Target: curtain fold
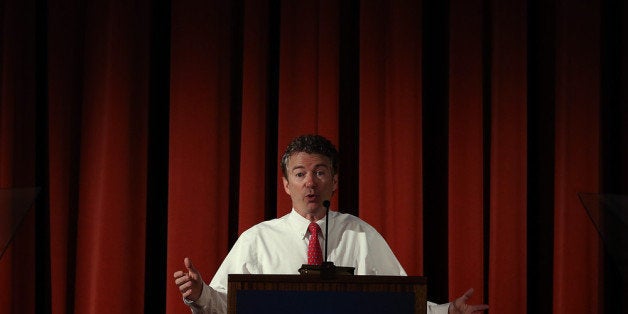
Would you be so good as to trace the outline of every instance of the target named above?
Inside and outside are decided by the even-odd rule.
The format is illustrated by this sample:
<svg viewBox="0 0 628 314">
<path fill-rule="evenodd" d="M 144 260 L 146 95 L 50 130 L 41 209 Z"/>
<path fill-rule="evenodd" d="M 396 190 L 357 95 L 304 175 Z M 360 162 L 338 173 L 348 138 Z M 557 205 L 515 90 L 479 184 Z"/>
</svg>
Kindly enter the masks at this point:
<svg viewBox="0 0 628 314">
<path fill-rule="evenodd" d="M 276 175 L 268 173 L 266 166 L 270 161 L 265 152 L 267 145 L 267 137 L 276 136 L 272 128 L 267 127 L 269 112 L 268 106 L 273 67 L 270 63 L 270 50 L 267 44 L 271 37 L 269 33 L 271 28 L 269 24 L 271 11 L 270 1 L 245 1 L 244 12 L 243 59 L 242 64 L 243 68 L 242 97 L 242 120 L 240 146 L 242 151 L 240 155 L 239 216 L 238 233 L 241 233 L 255 224 L 266 219 L 265 214 L 267 198 L 264 177 Z M 277 108 L 275 104 L 270 108 Z"/>
<path fill-rule="evenodd" d="M 148 2 L 103 1 L 90 3 L 86 8 L 85 46 L 84 89 L 81 116 L 82 121 L 80 145 L 77 230 L 76 237 L 76 276 L 74 284 L 74 309 L 78 312 L 95 312 L 105 308 L 115 312 L 142 312 L 144 303 L 134 302 L 136 295 L 144 295 L 144 258 L 146 215 L 146 152 L 148 89 L 148 48 L 149 28 L 140 20 L 147 20 Z"/>
<path fill-rule="evenodd" d="M 280 33 L 279 92 L 277 120 L 278 126 L 277 155 L 280 159 L 286 147 L 291 140 L 301 134 L 316 133 L 323 135 L 336 143 L 338 138 L 338 50 L 337 45 L 338 33 L 335 27 L 339 13 L 339 5 L 334 1 L 310 1 L 286 2 L 281 3 Z M 277 197 L 277 216 L 280 217 L 289 212 L 292 207 L 290 201 L 281 184 L 282 169 L 278 168 L 277 173 L 278 192 Z M 334 196 L 331 202 L 334 209 L 338 197 Z"/>
<path fill-rule="evenodd" d="M 35 123 L 37 79 L 35 74 L 36 68 L 36 5 L 33 1 L 3 2 L 0 12 L 0 23 L 2 38 L 0 42 L 0 172 L 0 188 L 5 189 L 31 187 L 35 185 Z M 13 304 L 19 304 L 23 295 L 35 295 L 35 261 L 32 257 L 32 253 L 35 249 L 34 227 L 36 219 L 34 209 L 30 209 L 23 219 L 13 238 L 12 244 L 7 248 L 0 261 L 0 311 L 11 309 Z M 19 220 L 7 209 L 3 209 L 1 227 L 11 229 Z M 22 311 L 34 312 L 35 304 L 24 304 Z M 2 239 L 1 245 L 5 245 L 9 239 Z M 1 234 L 8 235 L 11 233 L 4 229 Z"/>
<path fill-rule="evenodd" d="M 51 305 L 55 313 L 69 313 L 74 311 L 76 249 L 80 163 L 81 147 L 81 122 L 84 85 L 82 79 L 84 75 L 84 21 L 85 7 L 77 1 L 56 2 L 49 6 L 48 49 L 48 69 L 49 147 L 48 166 L 50 170 L 50 211 Z"/>
<path fill-rule="evenodd" d="M 599 18 L 600 8 L 596 1 L 586 2 L 573 5 L 558 1 L 557 26 L 556 30 L 558 53 L 556 57 L 557 76 L 556 83 L 556 147 L 555 193 L 554 284 L 554 312 L 597 312 L 601 310 L 599 292 L 591 289 L 600 285 L 600 263 L 599 240 L 578 199 L 577 193 L 591 191 L 596 192 L 600 191 L 600 165 L 604 162 L 600 153 L 600 58 Z M 577 278 L 580 284 L 574 285 L 571 280 Z"/>
<path fill-rule="evenodd" d="M 401 1 L 381 1 L 362 7 L 364 14 L 360 25 L 367 31 L 361 33 L 361 45 L 360 86 L 360 151 L 359 168 L 360 192 L 359 196 L 360 216 L 382 233 L 409 275 L 422 273 L 422 240 L 421 199 L 422 191 L 421 168 L 422 137 L 421 128 L 421 30 L 420 2 L 410 5 Z M 398 208 L 406 209 L 399 212 Z"/>
<path fill-rule="evenodd" d="M 350 156 L 340 164 L 340 187 L 332 200 L 332 209 L 356 214 L 380 231 L 410 275 L 427 275 L 431 301 L 446 302 L 475 287 L 472 303 L 488 302 L 496 313 L 602 313 L 621 307 L 603 293 L 623 288 L 608 279 L 602 245 L 577 196 L 578 192 L 627 194 L 625 143 L 625 86 L 625 6 L 604 23 L 599 16 L 611 6 L 590 1 L 512 1 L 360 1 L 356 0 L 258 1 L 88 1 L 4 0 L 0 12 L 0 189 L 33 186 L 37 172 L 47 171 L 45 206 L 49 208 L 49 232 L 35 229 L 37 218 L 48 211 L 31 210 L 0 262 L 0 313 L 66 313 L 139 312 L 163 303 L 165 313 L 189 313 L 171 277 L 175 271 L 184 269 L 183 258 L 189 257 L 208 283 L 238 235 L 254 224 L 288 213 L 292 205 L 281 184 L 280 157 L 291 139 L 305 133 L 323 134 Z M 167 195 L 158 195 L 168 208 L 158 209 L 150 183 L 152 171 L 166 174 Z M 149 142 L 156 133 L 165 134 L 150 145 L 163 145 L 169 163 L 153 163 Z M 47 139 L 37 138 L 35 117 L 43 107 L 47 113 Z M 169 40 L 155 42 L 159 23 L 168 23 Z M 167 216 L 167 226 L 158 227 L 151 218 L 157 209 Z M 149 123 L 158 106 L 168 124 Z M 155 87 L 168 81 L 168 94 Z M 620 48 L 620 53 L 608 55 L 608 47 Z M 170 11 L 153 14 L 159 4 Z M 49 254 L 49 264 L 34 257 Z M 154 259 L 165 259 L 166 265 L 148 263 Z M 48 151 L 36 148 L 47 140 Z M 166 281 L 145 280 L 161 275 Z M 342 204 L 358 204 L 357 208 L 344 208 Z"/>
<path fill-rule="evenodd" d="M 229 115 L 231 79 L 230 66 L 231 59 L 230 28 L 231 11 L 229 4 L 213 2 L 209 6 L 205 1 L 178 1 L 172 4 L 172 37 L 170 129 L 168 237 L 168 279 L 172 279 L 172 273 L 184 268 L 183 257 L 189 257 L 197 269 L 201 270 L 205 280 L 209 281 L 228 251 L 229 168 L 232 159 L 229 153 Z M 166 308 L 168 312 L 182 311 L 180 295 L 176 286 L 170 284 L 165 286 L 169 297 Z"/>
<path fill-rule="evenodd" d="M 484 199 L 485 187 L 484 125 L 489 118 L 484 115 L 485 110 L 483 93 L 488 82 L 483 82 L 483 38 L 482 33 L 484 5 L 483 1 L 467 1 L 463 0 L 450 2 L 450 65 L 449 88 L 449 100 L 451 108 L 449 112 L 449 126 L 448 183 L 449 193 L 448 197 L 449 217 L 449 270 L 450 278 L 449 295 L 456 295 L 470 287 L 475 287 L 474 300 L 484 300 L 484 289 L 478 289 L 485 286 L 484 261 L 485 254 L 484 231 L 485 227 L 484 216 L 485 204 L 489 201 Z"/>
<path fill-rule="evenodd" d="M 527 74 L 526 61 L 527 51 L 526 6 L 524 1 L 515 1 L 510 3 L 498 2 L 493 3 L 490 9 L 491 18 L 490 79 L 490 167 L 490 197 L 488 201 L 490 206 L 489 223 L 489 284 L 488 298 L 492 311 L 501 312 L 516 312 L 525 310 L 527 281 L 526 276 L 526 261 L 527 155 L 527 115 L 526 106 Z"/>
</svg>

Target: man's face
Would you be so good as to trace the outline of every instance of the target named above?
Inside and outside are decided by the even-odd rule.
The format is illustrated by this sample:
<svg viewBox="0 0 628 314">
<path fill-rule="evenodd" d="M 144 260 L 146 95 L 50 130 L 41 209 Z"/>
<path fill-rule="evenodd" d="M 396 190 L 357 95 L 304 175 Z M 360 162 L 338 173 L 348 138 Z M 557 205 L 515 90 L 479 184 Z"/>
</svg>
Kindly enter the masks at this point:
<svg viewBox="0 0 628 314">
<path fill-rule="evenodd" d="M 287 168 L 287 173 L 288 179 L 282 177 L 285 191 L 291 197 L 293 208 L 301 215 L 309 219 L 313 218 L 320 219 L 324 217 L 326 209 L 322 205 L 323 200 L 330 200 L 333 193 L 337 188 L 338 176 L 333 173 L 330 159 L 322 155 L 300 152 L 291 156 L 288 161 Z"/>
</svg>

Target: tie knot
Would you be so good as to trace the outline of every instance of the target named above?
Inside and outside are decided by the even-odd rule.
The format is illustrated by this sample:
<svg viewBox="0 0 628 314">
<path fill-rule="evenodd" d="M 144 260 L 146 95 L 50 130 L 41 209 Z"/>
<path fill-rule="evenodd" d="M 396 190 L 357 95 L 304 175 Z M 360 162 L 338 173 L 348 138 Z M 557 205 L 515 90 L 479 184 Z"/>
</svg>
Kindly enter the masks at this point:
<svg viewBox="0 0 628 314">
<path fill-rule="evenodd" d="M 310 234 L 317 234 L 320 229 L 320 227 L 317 223 L 313 222 L 312 221 L 308 227 L 308 231 L 309 229 Z"/>
</svg>

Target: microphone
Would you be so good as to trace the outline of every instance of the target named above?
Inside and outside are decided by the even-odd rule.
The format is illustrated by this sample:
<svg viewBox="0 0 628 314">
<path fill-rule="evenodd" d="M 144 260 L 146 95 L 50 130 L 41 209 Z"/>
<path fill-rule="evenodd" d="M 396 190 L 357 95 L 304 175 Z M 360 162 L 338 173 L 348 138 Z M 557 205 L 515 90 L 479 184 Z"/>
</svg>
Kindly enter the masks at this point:
<svg viewBox="0 0 628 314">
<path fill-rule="evenodd" d="M 327 262 L 328 250 L 327 252 L 328 246 L 328 233 L 329 227 L 328 229 L 329 221 L 329 213 L 330 201 L 328 200 L 324 200 L 323 203 L 323 205 L 326 209 L 326 216 L 325 227 L 326 225 L 325 232 L 325 257 L 324 261 L 325 263 Z"/>
</svg>

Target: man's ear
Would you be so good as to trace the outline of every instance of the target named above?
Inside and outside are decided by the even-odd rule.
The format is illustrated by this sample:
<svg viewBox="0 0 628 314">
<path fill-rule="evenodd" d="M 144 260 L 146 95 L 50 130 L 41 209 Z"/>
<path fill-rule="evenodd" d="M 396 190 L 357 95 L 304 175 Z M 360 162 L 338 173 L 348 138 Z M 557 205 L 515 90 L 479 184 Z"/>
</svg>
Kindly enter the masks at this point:
<svg viewBox="0 0 628 314">
<path fill-rule="evenodd" d="M 289 186 L 289 182 L 288 181 L 285 177 L 286 176 L 282 176 L 282 180 L 284 189 L 287 194 L 290 195 L 290 191 L 288 187 Z"/>
<path fill-rule="evenodd" d="M 332 191 L 335 191 L 338 187 L 338 182 L 339 178 L 338 174 L 335 174 L 333 177 L 333 187 Z"/>
</svg>

